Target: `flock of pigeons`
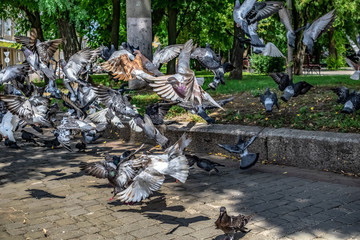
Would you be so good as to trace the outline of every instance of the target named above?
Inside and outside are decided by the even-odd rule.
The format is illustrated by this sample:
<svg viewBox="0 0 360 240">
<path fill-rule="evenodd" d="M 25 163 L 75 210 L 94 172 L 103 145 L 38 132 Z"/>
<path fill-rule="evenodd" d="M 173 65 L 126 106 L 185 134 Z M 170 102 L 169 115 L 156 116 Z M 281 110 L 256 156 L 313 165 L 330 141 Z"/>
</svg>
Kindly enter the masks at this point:
<svg viewBox="0 0 360 240">
<path fill-rule="evenodd" d="M 4 68 L 0 73 L 0 86 L 4 84 L 4 94 L 0 94 L 0 141 L 4 136 L 6 147 L 19 148 L 13 133 L 21 128 L 21 138 L 27 142 L 50 148 L 61 146 L 72 152 L 71 141 L 80 132 L 82 137 L 75 147 L 80 151 L 85 150 L 87 145 L 97 140 L 109 125 L 119 128 L 124 128 L 126 122 L 133 131 L 142 132 L 150 139 L 154 140 L 162 149 L 161 153 L 153 153 L 155 147 L 145 151 L 140 155 L 143 145 L 135 151 L 126 151 L 120 156 L 105 154 L 105 160 L 93 163 L 81 163 L 81 169 L 90 175 L 100 178 L 106 178 L 114 188 L 112 200 L 116 195 L 120 201 L 127 203 L 139 202 L 149 197 L 152 192 L 159 190 L 167 174 L 181 182 L 185 182 L 189 173 L 189 168 L 195 164 L 200 168 L 209 172 L 220 172 L 217 168 L 225 166 L 194 155 L 185 153 L 185 149 L 192 141 L 185 134 L 173 145 L 169 141 L 155 126 L 165 124 L 164 117 L 172 106 L 177 105 L 201 117 L 209 123 L 215 122 L 205 111 L 209 108 L 221 108 L 233 98 L 216 101 L 202 88 L 205 79 L 197 77 L 190 67 L 190 59 L 195 59 L 214 73 L 214 79 L 207 87 L 214 90 L 221 84 L 225 84 L 224 74 L 234 68 L 230 63 L 221 64 L 221 58 L 207 44 L 205 48 L 196 47 L 191 39 L 184 44 L 171 45 L 162 49 L 158 46 L 151 61 L 136 48 L 124 42 L 117 51 L 113 45 L 110 49 L 103 46 L 94 50 L 86 48 L 76 53 L 66 62 L 61 58 L 58 63 L 53 56 L 63 39 L 58 39 L 42 42 L 37 37 L 36 30 L 32 30 L 29 37 L 21 36 L 16 38 L 26 59 L 24 63 Z M 278 12 L 282 22 L 286 27 L 289 46 L 295 48 L 295 33 L 303 29 L 293 31 L 288 10 L 279 2 L 256 2 L 256 0 L 245 0 L 242 6 L 237 0 L 233 12 L 234 20 L 244 31 L 249 39 L 241 38 L 242 43 L 247 43 L 260 48 L 265 46 L 256 33 L 259 21 Z M 286 73 L 274 73 L 270 75 L 283 93 L 281 99 L 286 102 L 295 97 L 309 91 L 312 85 L 304 81 L 293 83 Z M 254 165 L 259 157 L 259 153 L 249 153 L 247 149 L 257 137 L 259 133 L 245 141 L 240 136 L 236 145 L 218 144 L 228 152 L 240 154 L 241 159 L 240 169 L 246 169 Z M 311 53 L 314 41 L 334 22 L 335 15 L 333 10 L 305 27 L 303 42 Z M 246 231 L 245 226 L 252 216 L 228 216 L 225 207 L 221 207 L 216 227 L 222 229 L 231 240 L 236 231 Z M 151 104 L 147 107 L 144 115 L 139 114 L 135 105 L 130 104 L 131 96 L 126 92 L 148 86 L 162 98 L 161 102 Z M 114 81 L 124 81 L 120 88 L 116 89 L 91 83 L 92 67 L 99 57 L 106 61 L 102 65 Z M 352 112 L 360 108 L 360 94 L 343 87 L 334 90 L 339 96 L 338 102 L 344 104 L 344 112 Z M 267 112 L 271 112 L 274 105 L 279 107 L 276 94 L 268 89 L 259 97 Z M 165 75 L 158 69 L 164 64 L 177 57 L 176 74 Z M 28 74 L 35 71 L 46 83 L 45 87 L 39 87 L 29 80 Z M 55 69 L 61 67 L 63 74 L 62 79 L 66 94 L 57 88 Z M 50 140 L 43 140 L 40 145 L 38 138 L 43 132 L 43 128 L 50 128 L 55 137 Z M 59 107 L 57 103 L 51 104 L 51 99 L 59 99 L 68 110 L 65 114 L 59 114 Z M 32 127 L 39 135 L 24 131 L 27 125 Z"/>
</svg>

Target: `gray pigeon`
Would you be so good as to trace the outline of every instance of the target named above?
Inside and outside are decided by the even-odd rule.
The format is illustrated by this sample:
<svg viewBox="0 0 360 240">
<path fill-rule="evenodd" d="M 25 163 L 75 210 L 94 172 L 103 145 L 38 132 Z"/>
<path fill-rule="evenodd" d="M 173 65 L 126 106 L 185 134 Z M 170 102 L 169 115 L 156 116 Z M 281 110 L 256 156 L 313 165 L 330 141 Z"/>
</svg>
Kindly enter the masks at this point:
<svg viewBox="0 0 360 240">
<path fill-rule="evenodd" d="M 274 105 L 279 109 L 278 99 L 276 93 L 272 92 L 271 92 L 269 88 L 267 88 L 265 93 L 261 95 L 260 96 L 260 101 L 265 107 L 266 112 L 272 112 L 272 109 Z"/>
<path fill-rule="evenodd" d="M 305 28 L 303 40 L 304 45 L 306 45 L 308 53 L 312 53 L 313 46 L 315 41 L 318 39 L 321 34 L 325 32 L 330 28 L 334 21 L 336 16 L 335 11 L 335 9 L 316 20 L 311 24 L 307 24 Z"/>
<path fill-rule="evenodd" d="M 259 157 L 259 153 L 249 153 L 247 149 L 253 142 L 259 134 L 260 132 L 255 135 L 251 137 L 248 141 L 243 141 L 242 137 L 240 136 L 238 137 L 238 141 L 236 145 L 219 144 L 217 145 L 231 153 L 237 153 L 241 155 L 240 169 L 246 169 L 251 167 L 255 165 Z"/>
<path fill-rule="evenodd" d="M 5 83 L 22 76 L 27 76 L 30 67 L 29 63 L 25 62 L 23 64 L 19 64 L 11 66 L 8 66 L 1 70 L 0 73 L 0 86 Z"/>
<path fill-rule="evenodd" d="M 332 91 L 338 95 L 338 98 L 336 102 L 338 103 L 345 104 L 345 103 L 347 100 L 349 96 L 349 89 L 347 87 L 343 86 L 340 87 L 332 89 Z"/>
<path fill-rule="evenodd" d="M 342 110 L 343 113 L 351 113 L 355 112 L 360 109 L 360 92 L 358 92 L 352 91 L 349 95 L 344 105 L 344 108 Z"/>
</svg>

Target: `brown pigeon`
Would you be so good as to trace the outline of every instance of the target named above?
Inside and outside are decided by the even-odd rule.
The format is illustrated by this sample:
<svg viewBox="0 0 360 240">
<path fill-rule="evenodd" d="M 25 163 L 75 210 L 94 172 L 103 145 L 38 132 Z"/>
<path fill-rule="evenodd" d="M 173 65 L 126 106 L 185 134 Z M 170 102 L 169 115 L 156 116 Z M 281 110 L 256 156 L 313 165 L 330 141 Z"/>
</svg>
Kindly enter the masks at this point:
<svg viewBox="0 0 360 240">
<path fill-rule="evenodd" d="M 233 240 L 236 232 L 240 231 L 244 233 L 245 233 L 249 232 L 245 226 L 251 219 L 253 216 L 253 214 L 248 216 L 243 215 L 239 214 L 238 216 L 230 216 L 228 215 L 225 207 L 221 207 L 220 210 L 220 214 L 218 218 L 215 223 L 217 229 L 221 229 L 225 234 L 226 235 L 225 239 L 228 239 Z"/>
</svg>

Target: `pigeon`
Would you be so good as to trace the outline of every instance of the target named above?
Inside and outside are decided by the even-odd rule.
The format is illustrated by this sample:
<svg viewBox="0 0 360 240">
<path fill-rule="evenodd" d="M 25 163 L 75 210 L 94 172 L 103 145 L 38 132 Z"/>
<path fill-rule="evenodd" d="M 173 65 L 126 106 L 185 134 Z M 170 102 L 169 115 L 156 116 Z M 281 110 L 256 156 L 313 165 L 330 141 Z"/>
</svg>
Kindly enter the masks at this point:
<svg viewBox="0 0 360 240">
<path fill-rule="evenodd" d="M 288 44 L 291 48 L 295 48 L 295 42 L 296 36 L 294 30 L 292 26 L 289 10 L 286 8 L 281 8 L 279 11 L 280 20 L 285 27 L 287 31 L 287 33 L 286 35 L 288 40 Z"/>
<path fill-rule="evenodd" d="M 3 84 L 15 79 L 20 76 L 25 76 L 28 74 L 30 66 L 29 63 L 25 62 L 22 64 L 17 64 L 12 66 L 8 66 L 1 70 L 0 73 L 0 86 Z"/>
<path fill-rule="evenodd" d="M 278 99 L 276 93 L 272 92 L 271 92 L 269 88 L 267 88 L 265 93 L 261 95 L 260 96 L 260 101 L 265 107 L 266 112 L 272 112 L 272 109 L 274 105 L 279 109 Z"/>
<path fill-rule="evenodd" d="M 360 62 L 356 63 L 351 60 L 347 58 L 345 58 L 345 60 L 350 67 L 355 71 L 350 77 L 352 80 L 359 80 L 360 74 Z"/>
<path fill-rule="evenodd" d="M 266 2 L 256 2 L 256 0 L 245 0 L 241 6 L 239 0 L 236 0 L 233 12 L 233 16 L 234 20 L 237 25 L 237 27 L 241 27 L 249 38 L 251 38 L 250 30 L 249 29 L 249 25 L 256 23 L 263 19 L 267 18 L 276 13 L 279 9 L 283 7 L 283 3 L 279 2 L 274 2 L 270 1 Z"/>
<path fill-rule="evenodd" d="M 360 55 L 360 35 L 357 34 L 356 38 L 356 42 L 358 43 L 356 43 L 349 37 L 351 36 L 346 35 L 348 39 L 350 44 L 354 51 L 356 56 L 359 57 Z"/>
<path fill-rule="evenodd" d="M 85 152 L 85 151 L 87 148 L 87 146 L 85 142 L 84 141 L 80 141 L 74 146 L 78 149 L 79 153 L 80 151 Z"/>
<path fill-rule="evenodd" d="M 163 135 L 160 132 L 154 125 L 150 117 L 146 114 L 143 116 L 145 117 L 139 116 L 134 120 L 137 126 L 139 126 L 143 131 L 146 136 L 150 139 L 152 139 L 156 141 L 162 148 L 166 148 L 168 143 L 168 139 Z"/>
<path fill-rule="evenodd" d="M 346 113 L 351 113 L 355 112 L 360 109 L 360 92 L 358 92 L 352 91 L 349 95 L 344 105 L 344 107 L 341 112 Z"/>
<path fill-rule="evenodd" d="M 240 231 L 244 233 L 245 233 L 249 232 L 245 226 L 253 217 L 254 216 L 253 214 L 248 216 L 247 216 L 240 214 L 237 216 L 230 216 L 228 215 L 225 207 L 221 207 L 219 216 L 215 223 L 216 227 L 216 229 L 220 229 L 225 233 L 226 237 L 225 239 L 233 240 L 236 232 Z"/>
<path fill-rule="evenodd" d="M 165 179 L 165 175 L 170 175 L 184 184 L 189 174 L 189 167 L 186 158 L 183 153 L 183 151 L 189 144 L 192 140 L 187 138 L 185 133 L 176 143 L 165 150 L 163 154 L 157 155 L 150 155 L 144 154 L 137 158 L 132 160 L 133 167 L 138 167 L 139 169 L 132 181 L 132 183 L 124 190 L 118 194 L 118 199 L 125 203 L 134 202 L 138 202 L 150 196 L 152 192 L 159 190 Z"/>
<path fill-rule="evenodd" d="M 196 163 L 198 167 L 210 173 L 212 172 L 210 171 L 216 171 L 214 172 L 219 173 L 219 169 L 218 171 L 217 167 L 224 167 L 226 166 L 209 160 L 204 158 L 199 158 L 198 156 L 191 154 L 185 154 L 186 157 L 188 161 L 190 167 L 194 164 Z"/>
<path fill-rule="evenodd" d="M 4 142 L 5 146 L 9 147 L 10 148 L 18 149 L 20 148 L 15 141 L 12 141 L 8 138 L 6 138 Z"/>
<path fill-rule="evenodd" d="M 162 49 L 160 43 L 154 53 L 152 62 L 157 69 L 159 69 L 160 65 L 160 64 L 167 63 L 178 56 L 183 48 L 183 46 L 185 45 L 181 44 L 170 45 Z"/>
<path fill-rule="evenodd" d="M 81 133 L 85 143 L 88 144 L 92 143 L 94 142 L 102 136 L 101 134 L 96 135 L 96 130 L 91 130 L 89 131 L 82 131 Z"/>
<path fill-rule="evenodd" d="M 39 60 L 39 58 L 38 54 L 33 52 L 24 46 L 22 46 L 21 51 L 23 52 L 26 59 L 26 63 L 27 61 L 33 69 L 37 71 L 41 71 L 44 74 L 51 80 L 55 80 L 56 77 L 54 71 L 48 67 L 45 63 Z"/>
<path fill-rule="evenodd" d="M 60 146 L 60 142 L 58 141 L 58 137 L 59 135 L 56 131 L 54 134 L 55 138 L 51 140 L 46 140 L 42 143 L 44 143 L 44 147 L 51 148 L 53 149 L 59 146 Z"/>
<path fill-rule="evenodd" d="M 133 73 L 136 77 L 144 79 L 149 82 L 153 82 L 149 84 L 158 95 L 164 99 L 168 101 L 176 101 L 180 102 L 187 103 L 194 106 L 201 105 L 204 101 L 208 101 L 213 105 L 223 110 L 223 108 L 206 92 L 202 88 L 199 84 L 196 77 L 194 72 L 190 68 L 190 61 L 191 51 L 193 47 L 193 42 L 191 38 L 190 40 L 185 43 L 183 48 L 179 55 L 177 67 L 177 73 L 172 75 L 167 75 L 158 77 L 154 77 L 140 70 L 134 70 Z"/>
<path fill-rule="evenodd" d="M 162 103 L 153 103 L 147 106 L 145 110 L 145 113 L 149 116 L 151 120 L 154 125 L 160 125 L 164 123 L 164 118 L 172 106 L 176 105 L 176 103 L 172 102 L 164 102 Z"/>
<path fill-rule="evenodd" d="M 107 178 L 109 182 L 114 188 L 113 192 L 113 197 L 109 201 L 113 200 L 116 195 L 125 189 L 126 184 L 133 178 L 137 170 L 133 168 L 133 163 L 131 159 L 132 156 L 142 148 L 140 147 L 134 152 L 130 154 L 129 151 L 125 151 L 121 156 L 112 156 L 108 154 L 105 155 L 105 160 L 99 162 L 89 163 L 81 163 L 80 168 L 83 171 L 87 174 L 93 176 L 97 178 Z"/>
<path fill-rule="evenodd" d="M 25 121 L 29 124 L 38 124 L 43 125 L 48 127 L 52 127 L 51 122 L 47 118 L 47 113 L 49 109 L 50 105 L 50 99 L 43 97 L 37 96 L 33 96 L 29 98 L 29 99 L 23 96 L 4 95 L 0 95 L 0 99 L 6 103 L 8 109 L 12 114 L 16 115 L 21 119 Z"/>
<path fill-rule="evenodd" d="M 18 125 L 19 119 L 16 115 L 14 115 L 9 111 L 7 111 L 6 114 L 2 115 L 2 120 L 0 124 L 0 134 L 4 137 L 8 139 L 13 142 L 16 142 L 13 133 Z"/>
<path fill-rule="evenodd" d="M 303 44 L 307 47 L 307 51 L 308 53 L 312 53 L 313 46 L 315 41 L 319 38 L 320 35 L 328 30 L 332 25 L 334 21 L 336 16 L 335 11 L 335 9 L 334 9 L 318 19 L 314 21 L 311 25 L 307 24 L 304 31 Z"/>
<path fill-rule="evenodd" d="M 21 130 L 22 134 L 21 136 L 23 140 L 25 140 L 27 142 L 31 142 L 37 145 L 38 145 L 36 141 L 35 142 L 35 138 L 37 138 L 39 137 L 34 134 L 29 132 L 28 132 L 24 130 Z"/>
<path fill-rule="evenodd" d="M 111 48 L 109 49 L 108 47 L 104 46 L 100 47 L 100 57 L 104 59 L 105 61 L 109 60 L 109 59 L 111 56 L 116 50 L 114 45 L 112 44 L 111 43 Z"/>
<path fill-rule="evenodd" d="M 249 153 L 247 148 L 252 144 L 257 137 L 261 131 L 260 132 L 253 136 L 247 141 L 244 141 L 241 136 L 238 137 L 238 141 L 236 145 L 218 144 L 218 146 L 226 150 L 231 153 L 236 153 L 240 154 L 241 160 L 240 165 L 240 169 L 247 169 L 255 165 L 259 157 L 259 153 Z"/>
<path fill-rule="evenodd" d="M 48 65 L 54 54 L 57 50 L 60 44 L 62 43 L 63 39 L 58 39 L 50 40 L 42 42 L 37 38 L 38 36 L 37 32 L 35 28 L 32 28 L 30 33 L 30 37 L 25 36 L 21 36 L 15 37 L 16 41 L 21 44 L 35 53 L 36 52 L 39 57 L 39 60 L 45 64 L 46 65 Z"/>
<path fill-rule="evenodd" d="M 341 104 L 345 104 L 345 102 L 346 102 L 348 98 L 350 93 L 349 94 L 349 89 L 347 87 L 343 86 L 340 87 L 332 89 L 332 91 L 338 95 L 338 100 L 337 98 L 336 102 Z"/>
<path fill-rule="evenodd" d="M 147 58 L 139 51 L 141 50 L 135 50 L 134 53 L 135 55 L 139 55 L 141 59 L 142 64 L 144 68 L 155 76 L 163 76 L 164 74 L 158 70 L 158 68 Z"/>
<path fill-rule="evenodd" d="M 299 82 L 295 84 L 291 81 L 287 73 L 271 73 L 270 75 L 273 79 L 278 85 L 279 90 L 284 92 L 284 94 L 280 97 L 283 101 L 287 102 L 289 101 L 291 97 L 295 97 L 299 95 L 302 95 L 309 91 L 313 86 L 310 84 L 304 81 Z"/>
<path fill-rule="evenodd" d="M 116 116 L 115 112 L 110 108 L 106 108 L 94 113 L 87 116 L 87 119 L 91 121 L 96 124 L 110 124 L 118 128 L 123 128 L 125 127 L 122 122 L 120 118 Z"/>
<path fill-rule="evenodd" d="M 61 59 L 59 61 L 63 71 L 66 78 L 64 78 L 64 83 L 68 81 L 78 83 L 82 85 L 86 84 L 79 80 L 79 76 L 82 70 L 90 63 L 91 63 L 98 54 L 98 50 L 93 50 L 88 48 L 84 48 L 73 55 L 70 58 L 67 63 L 65 60 Z"/>
<path fill-rule="evenodd" d="M 98 96 L 98 100 L 102 103 L 108 108 L 109 108 L 114 111 L 115 115 L 119 117 L 124 116 L 130 117 L 134 117 L 138 116 L 138 112 L 134 106 L 130 104 L 130 99 L 128 95 L 123 95 L 117 91 L 105 86 L 96 86 L 98 87 L 94 87 L 94 90 L 97 96 Z"/>
</svg>

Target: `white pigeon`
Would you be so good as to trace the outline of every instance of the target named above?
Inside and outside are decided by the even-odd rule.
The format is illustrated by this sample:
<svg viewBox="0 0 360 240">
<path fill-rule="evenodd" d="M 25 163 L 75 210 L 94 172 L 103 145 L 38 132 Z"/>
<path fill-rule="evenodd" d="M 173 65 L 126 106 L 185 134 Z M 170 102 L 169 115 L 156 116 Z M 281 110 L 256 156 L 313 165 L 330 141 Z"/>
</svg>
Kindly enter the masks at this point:
<svg viewBox="0 0 360 240">
<path fill-rule="evenodd" d="M 14 137 L 13 132 L 16 128 L 18 121 L 19 123 L 19 118 L 15 115 L 13 115 L 9 110 L 3 117 L 2 121 L 0 125 L 0 134 L 4 136 L 2 137 L 6 137 L 11 141 L 16 142 L 15 138 Z"/>
</svg>

